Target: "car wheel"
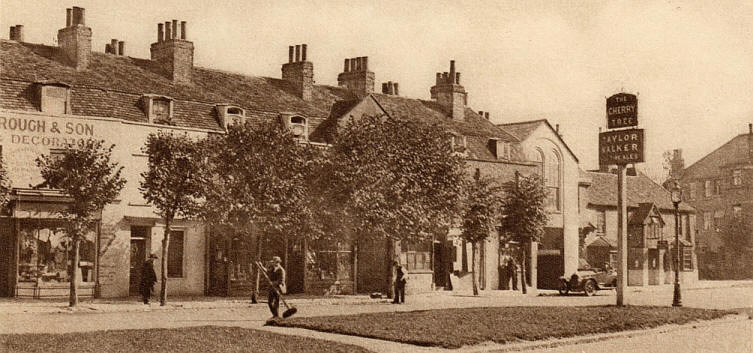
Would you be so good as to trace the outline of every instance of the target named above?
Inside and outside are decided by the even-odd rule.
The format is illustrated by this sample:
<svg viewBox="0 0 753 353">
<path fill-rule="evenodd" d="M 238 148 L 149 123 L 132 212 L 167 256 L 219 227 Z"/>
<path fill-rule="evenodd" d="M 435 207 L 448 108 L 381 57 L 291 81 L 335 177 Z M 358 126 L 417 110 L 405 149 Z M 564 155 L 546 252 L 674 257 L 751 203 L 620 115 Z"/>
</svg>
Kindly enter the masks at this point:
<svg viewBox="0 0 753 353">
<path fill-rule="evenodd" d="M 584 283 L 583 288 L 585 295 L 590 297 L 594 295 L 596 291 L 596 285 L 594 281 L 593 280 L 589 280 Z"/>
<path fill-rule="evenodd" d="M 569 292 L 569 287 L 567 282 L 563 280 L 561 280 L 558 289 L 559 294 L 562 295 L 567 295 Z"/>
</svg>

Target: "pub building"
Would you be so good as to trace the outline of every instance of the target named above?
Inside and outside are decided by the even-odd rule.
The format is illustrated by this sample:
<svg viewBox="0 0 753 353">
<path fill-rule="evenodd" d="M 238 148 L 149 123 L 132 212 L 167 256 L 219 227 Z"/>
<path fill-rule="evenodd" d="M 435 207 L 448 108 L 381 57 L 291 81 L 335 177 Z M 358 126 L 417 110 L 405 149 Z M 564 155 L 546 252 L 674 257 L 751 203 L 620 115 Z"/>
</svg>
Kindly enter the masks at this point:
<svg viewBox="0 0 753 353">
<path fill-rule="evenodd" d="M 66 10 L 64 27 L 57 32 L 57 46 L 24 42 L 24 25 L 12 26 L 9 40 L 0 40 L 0 146 L 13 188 L 11 198 L 0 219 L 0 294 L 5 296 L 38 297 L 66 296 L 71 270 L 81 271 L 81 296 L 120 297 L 137 294 L 141 266 L 150 254 L 160 255 L 165 226 L 152 207 L 144 201 L 138 189 L 141 173 L 147 169 L 147 156 L 141 151 L 149 133 L 172 131 L 198 137 L 224 133 L 227 125 L 249 121 L 276 121 L 290 129 L 300 142 L 326 148 L 341 125 L 364 114 L 423 120 L 453 133 L 447 147 L 466 158 L 470 176 L 477 174 L 493 175 L 502 182 L 512 180 L 516 172 L 545 174 L 551 195 L 548 204 L 553 214 L 540 247 L 544 266 L 535 271 L 538 255 L 527 261 L 534 264 L 530 282 L 535 283 L 537 277 L 555 278 L 578 267 L 578 160 L 547 120 L 496 125 L 489 120 L 489 113 L 473 111 L 468 104 L 468 95 L 451 60 L 449 72 L 438 72 L 428 100 L 400 97 L 398 82 L 384 82 L 381 93 L 374 91 L 375 73 L 370 70 L 368 57 L 346 58 L 336 86 L 314 84 L 314 66 L 307 54 L 307 44 L 289 46 L 280 78 L 242 75 L 194 66 L 194 44 L 189 40 L 187 22 L 174 20 L 157 24 L 156 39 L 150 46 L 150 59 L 127 57 L 125 42 L 114 39 L 107 43 L 93 43 L 83 7 Z M 257 246 L 261 245 L 263 257 L 280 256 L 287 271 L 290 291 L 318 294 L 385 292 L 390 289 L 386 241 L 368 241 L 353 234 L 350 240 L 305 242 L 288 239 L 284 234 L 266 234 L 262 245 L 256 228 L 210 227 L 201 221 L 178 219 L 172 226 L 167 272 L 170 295 L 249 295 L 254 282 L 252 265 Z M 57 212 L 71 201 L 64 193 L 44 187 L 34 159 L 91 137 L 114 145 L 113 156 L 124 168 L 125 187 L 117 199 L 102 210 L 99 222 L 81 244 L 81 261 L 71 267 L 68 251 L 70 244 Z M 409 292 L 470 288 L 470 246 L 460 239 L 458 228 L 434 235 L 433 241 L 416 244 L 398 244 L 398 257 L 407 272 Z M 500 254 L 511 252 L 510 244 L 502 244 L 496 233 L 480 246 L 480 282 L 482 289 L 499 289 Z M 94 51 L 92 45 L 104 45 L 104 52 Z"/>
</svg>

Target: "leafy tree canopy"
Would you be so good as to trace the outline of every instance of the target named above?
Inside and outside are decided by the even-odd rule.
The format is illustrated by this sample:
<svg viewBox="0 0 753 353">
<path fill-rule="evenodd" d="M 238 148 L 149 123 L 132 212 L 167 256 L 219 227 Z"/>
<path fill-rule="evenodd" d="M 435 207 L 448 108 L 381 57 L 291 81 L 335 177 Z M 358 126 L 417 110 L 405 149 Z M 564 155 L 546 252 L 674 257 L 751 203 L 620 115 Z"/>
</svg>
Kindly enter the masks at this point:
<svg viewBox="0 0 753 353">
<path fill-rule="evenodd" d="M 10 180 L 8 176 L 2 156 L 0 156 L 0 208 L 5 206 L 9 200 L 11 189 L 11 185 Z"/>
<path fill-rule="evenodd" d="M 486 176 L 481 176 L 476 180 L 466 182 L 466 190 L 462 216 L 461 237 L 469 242 L 473 243 L 484 240 L 490 235 L 490 233 L 497 230 L 499 226 L 501 211 L 504 195 L 502 187 L 492 177 Z"/>
<path fill-rule="evenodd" d="M 79 145 L 66 147 L 59 155 L 43 155 L 35 160 L 47 185 L 53 188 L 61 189 L 71 197 L 72 201 L 67 208 L 61 211 L 63 216 L 74 223 L 74 236 L 81 235 L 76 233 L 88 229 L 96 222 L 103 207 L 115 199 L 124 186 L 126 181 L 121 177 L 123 167 L 111 161 L 111 156 L 114 145 L 104 148 L 104 141 L 90 139 Z"/>
<path fill-rule="evenodd" d="M 516 175 L 516 179 L 505 183 L 503 189 L 506 195 L 502 202 L 502 230 L 504 238 L 524 243 L 530 241 L 539 241 L 544 232 L 544 228 L 548 220 L 548 214 L 545 207 L 545 203 L 548 193 L 544 186 L 542 178 L 536 174 L 526 176 Z"/>
<path fill-rule="evenodd" d="M 357 232 L 395 239 L 420 239 L 439 226 L 451 224 L 462 192 L 462 183 L 464 176 L 464 160 L 452 153 L 448 143 L 451 135 L 441 127 L 412 120 L 402 120 L 384 117 L 364 117 L 350 121 L 338 134 L 332 150 L 333 185 L 331 191 L 340 196 L 342 201 L 344 216 Z"/>
</svg>

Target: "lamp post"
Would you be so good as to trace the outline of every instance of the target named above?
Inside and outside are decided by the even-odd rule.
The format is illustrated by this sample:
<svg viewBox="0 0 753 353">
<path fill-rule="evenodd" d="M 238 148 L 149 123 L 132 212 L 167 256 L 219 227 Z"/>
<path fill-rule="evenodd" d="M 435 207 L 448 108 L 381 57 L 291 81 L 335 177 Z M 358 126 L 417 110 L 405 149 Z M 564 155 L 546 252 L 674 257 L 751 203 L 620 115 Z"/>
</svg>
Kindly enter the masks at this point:
<svg viewBox="0 0 753 353">
<path fill-rule="evenodd" d="M 672 306 L 678 307 L 682 306 L 679 276 L 680 257 L 681 253 L 680 250 L 679 237 L 680 227 L 679 222 L 680 218 L 679 213 L 679 206 L 682 196 L 682 190 L 678 182 L 675 181 L 671 191 L 671 199 L 674 206 L 675 216 L 675 249 L 676 253 L 675 262 L 675 270 L 674 293 Z"/>
</svg>

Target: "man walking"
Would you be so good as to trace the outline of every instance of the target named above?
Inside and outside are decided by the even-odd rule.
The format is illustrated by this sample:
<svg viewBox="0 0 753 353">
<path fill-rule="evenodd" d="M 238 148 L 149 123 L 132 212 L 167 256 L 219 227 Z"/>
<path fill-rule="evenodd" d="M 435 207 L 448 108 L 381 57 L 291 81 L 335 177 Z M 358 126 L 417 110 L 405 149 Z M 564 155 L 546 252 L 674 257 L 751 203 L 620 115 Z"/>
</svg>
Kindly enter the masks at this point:
<svg viewBox="0 0 753 353">
<path fill-rule="evenodd" d="M 279 311 L 280 293 L 286 293 L 285 276 L 285 270 L 281 265 L 281 258 L 275 255 L 272 259 L 272 267 L 268 272 L 270 287 L 268 293 L 268 305 L 273 316 L 273 318 L 279 318 Z"/>
<path fill-rule="evenodd" d="M 394 264 L 396 268 L 396 276 L 394 288 L 394 295 L 393 304 L 397 304 L 404 303 L 405 299 L 405 289 L 406 281 L 405 274 L 401 265 L 396 261 Z"/>
<path fill-rule="evenodd" d="M 517 267 L 513 256 L 508 257 L 507 266 L 507 274 L 508 280 L 512 280 L 512 290 L 517 290 Z"/>
<path fill-rule="evenodd" d="M 153 286 L 157 281 L 157 277 L 154 268 L 153 261 L 158 257 L 152 253 L 144 263 L 142 269 L 140 287 L 140 292 L 141 292 L 144 304 L 149 304 L 150 299 Z"/>
</svg>

